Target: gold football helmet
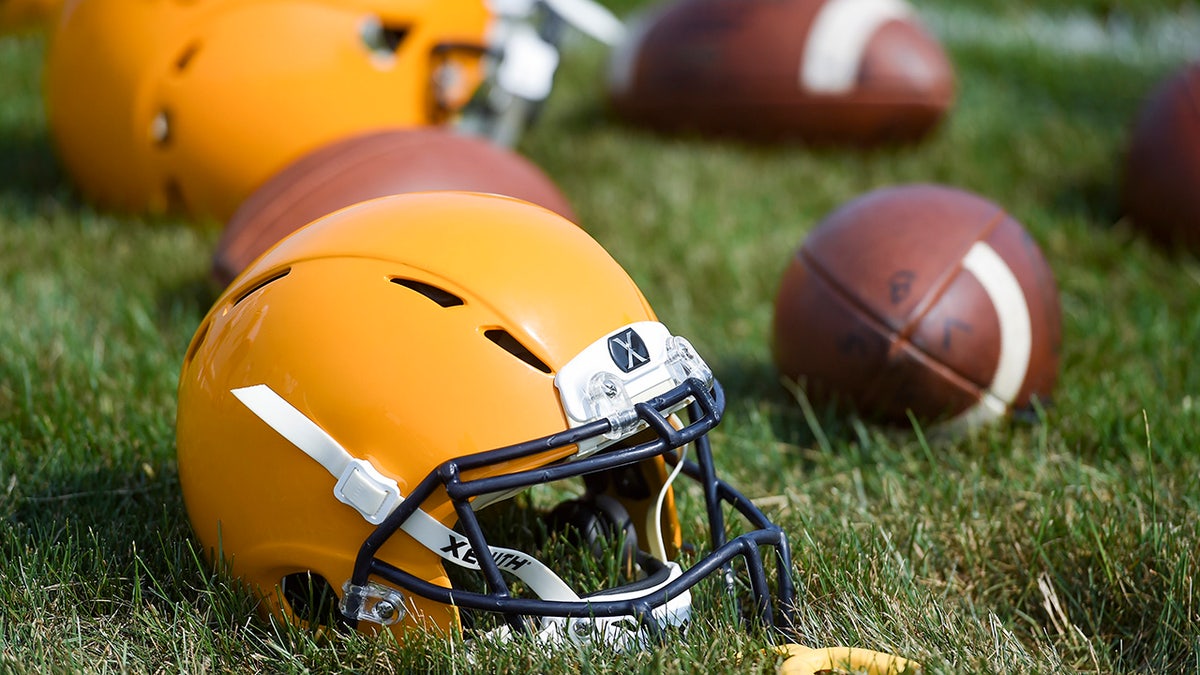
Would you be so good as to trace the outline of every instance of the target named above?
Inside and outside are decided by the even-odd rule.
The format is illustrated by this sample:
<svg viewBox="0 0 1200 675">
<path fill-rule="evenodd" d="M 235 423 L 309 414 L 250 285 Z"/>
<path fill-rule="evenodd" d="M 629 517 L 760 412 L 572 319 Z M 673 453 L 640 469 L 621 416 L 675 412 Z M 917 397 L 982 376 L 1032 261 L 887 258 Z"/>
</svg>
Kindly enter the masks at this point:
<svg viewBox="0 0 1200 675">
<path fill-rule="evenodd" d="M 179 471 L 187 511 L 202 546 L 260 594 L 271 612 L 309 623 L 325 597 L 331 622 L 366 629 L 390 628 L 399 637 L 414 627 L 480 631 L 487 615 L 494 623 L 483 634 L 504 636 L 521 629 L 550 640 L 601 639 L 618 644 L 638 643 L 648 633 L 689 619 L 692 587 L 708 576 L 736 585 L 767 622 L 785 615 L 793 597 L 787 536 L 746 498 L 716 476 L 707 434 L 720 420 L 725 398 L 711 371 L 686 340 L 670 334 L 626 272 L 584 231 L 551 211 L 512 198 L 471 193 L 427 192 L 378 198 L 326 215 L 287 237 L 238 275 L 204 318 L 186 353 L 179 386 L 177 436 Z M 544 521 L 623 538 L 634 573 L 616 586 L 582 591 L 567 582 L 566 568 L 586 561 L 537 556 L 477 511 L 564 484 L 577 487 Z M 679 559 L 683 547 L 674 484 L 679 475 L 699 483 L 711 543 L 685 571 Z M 752 525 L 747 533 L 727 539 L 723 513 L 730 507 Z M 763 549 L 774 555 L 775 575 L 764 570 Z"/>
<path fill-rule="evenodd" d="M 466 104 L 482 79 L 484 42 L 491 16 L 482 0 L 66 0 L 46 56 L 45 93 L 50 128 L 61 160 L 85 197 L 104 207 L 122 210 L 177 210 L 225 220 L 264 179 L 309 151 L 351 134 L 377 128 L 442 124 Z"/>
</svg>

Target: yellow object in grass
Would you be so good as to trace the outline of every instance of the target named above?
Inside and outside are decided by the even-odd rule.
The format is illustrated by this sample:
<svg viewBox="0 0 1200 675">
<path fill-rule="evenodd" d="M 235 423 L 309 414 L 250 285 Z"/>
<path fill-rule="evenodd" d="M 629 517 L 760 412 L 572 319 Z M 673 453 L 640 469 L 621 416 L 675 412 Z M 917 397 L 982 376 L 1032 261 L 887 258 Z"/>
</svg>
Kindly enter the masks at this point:
<svg viewBox="0 0 1200 675">
<path fill-rule="evenodd" d="M 787 657 L 778 669 L 779 675 L 816 675 L 820 673 L 866 673 L 870 675 L 886 675 L 913 674 L 923 672 L 920 663 L 894 655 L 862 648 L 840 647 L 812 648 L 792 643 L 778 647 L 777 651 Z"/>
</svg>

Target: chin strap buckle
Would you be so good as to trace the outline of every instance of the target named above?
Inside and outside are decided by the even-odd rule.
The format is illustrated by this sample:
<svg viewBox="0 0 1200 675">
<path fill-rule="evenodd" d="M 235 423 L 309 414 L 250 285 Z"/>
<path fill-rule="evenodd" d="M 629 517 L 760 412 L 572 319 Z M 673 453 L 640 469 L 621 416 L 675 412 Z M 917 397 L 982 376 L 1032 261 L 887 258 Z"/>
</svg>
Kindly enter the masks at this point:
<svg viewBox="0 0 1200 675">
<path fill-rule="evenodd" d="M 382 475 L 369 461 L 356 458 L 347 462 L 334 489 L 334 495 L 340 501 L 354 508 L 371 524 L 378 525 L 395 509 L 402 499 L 399 489 L 395 481 Z"/>
</svg>

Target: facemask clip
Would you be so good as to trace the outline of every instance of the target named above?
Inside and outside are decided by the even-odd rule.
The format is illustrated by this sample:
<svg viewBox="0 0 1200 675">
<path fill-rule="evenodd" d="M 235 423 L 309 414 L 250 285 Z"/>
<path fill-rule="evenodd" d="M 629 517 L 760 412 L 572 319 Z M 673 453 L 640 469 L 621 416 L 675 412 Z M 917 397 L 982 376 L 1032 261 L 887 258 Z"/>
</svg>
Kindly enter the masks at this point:
<svg viewBox="0 0 1200 675">
<path fill-rule="evenodd" d="M 403 595 L 394 589 L 379 584 L 371 583 L 361 586 L 354 585 L 347 581 L 343 586 L 343 597 L 338 606 L 344 615 L 351 619 L 371 622 L 387 626 L 394 624 L 407 614 Z M 350 609 L 357 606 L 357 610 Z"/>
<path fill-rule="evenodd" d="M 587 403 L 592 419 L 604 418 L 610 422 L 611 429 L 603 435 L 610 440 L 619 439 L 633 432 L 638 426 L 639 418 L 623 382 L 611 372 L 602 371 L 593 375 L 587 384 Z"/>
<path fill-rule="evenodd" d="M 698 379 L 707 389 L 711 389 L 713 382 L 713 373 L 705 361 L 701 358 L 688 340 L 680 336 L 672 336 L 667 341 L 666 354 L 666 366 L 676 384 L 682 384 L 690 378 Z"/>
</svg>

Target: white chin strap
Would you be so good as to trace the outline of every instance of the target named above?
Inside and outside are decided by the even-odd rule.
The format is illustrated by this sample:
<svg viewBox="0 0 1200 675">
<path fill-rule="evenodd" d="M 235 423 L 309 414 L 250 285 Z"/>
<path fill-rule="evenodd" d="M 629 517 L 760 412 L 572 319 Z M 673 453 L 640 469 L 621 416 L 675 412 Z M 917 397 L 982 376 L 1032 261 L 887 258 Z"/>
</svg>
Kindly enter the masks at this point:
<svg viewBox="0 0 1200 675">
<path fill-rule="evenodd" d="M 663 486 L 659 492 L 654 508 L 647 515 L 646 531 L 650 536 L 650 554 L 658 559 L 666 561 L 667 555 L 661 524 L 662 512 L 666 495 L 683 467 L 686 451 L 686 446 L 681 448 L 679 460 L 665 481 Z"/>
<path fill-rule="evenodd" d="M 338 500 L 356 509 L 365 520 L 377 526 L 404 500 L 395 481 L 381 474 L 369 461 L 354 457 L 323 429 L 266 385 L 260 384 L 231 390 L 234 396 L 267 425 L 326 469 L 337 481 L 333 491 Z M 644 639 L 634 616 L 617 616 L 604 618 L 571 619 L 545 616 L 537 636 L 550 641 L 610 641 L 621 647 Z M 489 554 L 499 568 L 521 580 L 542 600 L 578 602 L 582 599 L 550 568 L 529 554 L 514 549 L 488 546 Z M 445 560 L 468 569 L 479 570 L 480 566 L 469 540 L 419 508 L 401 524 L 401 529 L 422 545 Z M 397 592 L 373 584 L 367 587 L 349 587 L 346 592 L 358 594 L 365 600 L 357 618 L 389 625 L 404 617 L 403 605 L 396 602 Z M 680 625 L 690 617 L 691 592 L 685 592 L 652 610 L 652 618 L 660 625 Z M 636 597 L 649 596 L 683 574 L 677 563 L 666 562 L 670 572 L 666 580 L 650 589 L 595 596 L 596 601 L 624 600 Z M 507 627 L 494 631 L 501 639 L 508 636 Z M 660 532 L 656 555 L 661 557 L 662 547 Z M 381 600 L 387 600 L 387 610 L 383 611 Z M 660 493 L 659 510 L 664 497 Z M 663 495 L 670 484 L 667 480 Z"/>
</svg>

